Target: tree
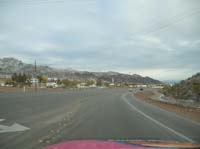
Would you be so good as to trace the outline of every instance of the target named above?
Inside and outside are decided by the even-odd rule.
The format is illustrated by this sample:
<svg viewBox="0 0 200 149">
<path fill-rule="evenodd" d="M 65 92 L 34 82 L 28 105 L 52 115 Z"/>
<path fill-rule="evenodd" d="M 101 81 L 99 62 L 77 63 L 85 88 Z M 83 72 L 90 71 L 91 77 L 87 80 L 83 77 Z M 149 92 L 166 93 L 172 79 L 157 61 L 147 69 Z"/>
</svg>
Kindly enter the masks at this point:
<svg viewBox="0 0 200 149">
<path fill-rule="evenodd" d="M 79 85 L 80 81 L 76 80 L 72 80 L 64 79 L 66 80 L 62 80 L 62 84 L 63 83 L 65 87 L 76 87 L 78 83 Z"/>
<path fill-rule="evenodd" d="M 41 82 L 43 83 L 47 83 L 48 81 L 48 77 L 43 75 L 41 78 Z"/>
<path fill-rule="evenodd" d="M 13 83 L 12 79 L 6 79 L 5 84 L 6 85 L 12 85 Z"/>
<path fill-rule="evenodd" d="M 12 82 L 14 86 L 19 85 L 21 86 L 26 85 L 29 77 L 25 74 L 20 74 L 22 73 L 18 74 L 14 73 L 11 78 L 12 80 Z"/>
<path fill-rule="evenodd" d="M 86 82 L 86 86 L 89 86 L 95 84 L 95 81 L 93 80 L 87 80 Z"/>
<path fill-rule="evenodd" d="M 200 95 L 200 83 L 196 82 L 195 81 L 192 85 L 192 88 L 193 92 L 194 92 Z"/>
<path fill-rule="evenodd" d="M 47 83 L 48 81 L 48 77 L 43 75 L 39 75 L 41 76 L 37 76 L 37 77 L 39 81 L 39 83 Z"/>
<path fill-rule="evenodd" d="M 97 81 L 96 85 L 98 86 L 102 86 L 102 80 L 101 79 L 97 79 Z"/>
<path fill-rule="evenodd" d="M 40 84 L 42 81 L 42 76 L 40 75 L 38 76 L 37 77 L 37 78 Z"/>
<path fill-rule="evenodd" d="M 63 81 L 62 79 L 62 83 L 63 83 L 65 87 L 69 87 L 70 85 L 70 81 L 68 79 L 64 79 Z"/>
<path fill-rule="evenodd" d="M 106 83 L 105 81 L 104 86 L 109 87 L 110 84 L 107 82 Z"/>
<path fill-rule="evenodd" d="M 21 77 L 22 83 L 26 83 L 27 78 L 26 74 L 24 74 L 21 76 L 22 78 Z"/>
<path fill-rule="evenodd" d="M 11 78 L 12 80 L 12 81 L 16 82 L 17 75 L 18 74 L 14 73 Z"/>
<path fill-rule="evenodd" d="M 18 78 L 17 81 L 18 79 L 18 83 L 22 83 L 23 82 L 22 75 L 20 72 L 17 78 Z"/>
<path fill-rule="evenodd" d="M 59 78 L 57 81 L 58 86 L 59 85 L 63 84 L 62 83 L 62 82 Z"/>
</svg>

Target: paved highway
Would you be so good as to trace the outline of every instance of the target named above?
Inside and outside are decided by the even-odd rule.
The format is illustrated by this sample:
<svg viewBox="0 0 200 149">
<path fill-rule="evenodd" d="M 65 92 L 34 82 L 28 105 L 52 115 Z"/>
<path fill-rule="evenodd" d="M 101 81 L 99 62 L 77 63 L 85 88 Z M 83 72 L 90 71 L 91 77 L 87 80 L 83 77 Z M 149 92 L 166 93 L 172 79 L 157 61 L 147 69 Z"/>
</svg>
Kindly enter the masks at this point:
<svg viewBox="0 0 200 149">
<path fill-rule="evenodd" d="M 101 139 L 105 140 L 109 139 L 158 140 L 172 141 L 189 142 L 196 142 L 200 143 L 200 124 L 157 107 L 143 102 L 135 98 L 133 94 L 124 89 L 89 89 L 85 90 L 68 90 L 48 92 L 24 93 L 18 93 L 0 94 L 0 148 L 5 149 L 32 149 L 30 148 L 38 149 L 51 144 L 68 140 L 81 139 Z"/>
</svg>

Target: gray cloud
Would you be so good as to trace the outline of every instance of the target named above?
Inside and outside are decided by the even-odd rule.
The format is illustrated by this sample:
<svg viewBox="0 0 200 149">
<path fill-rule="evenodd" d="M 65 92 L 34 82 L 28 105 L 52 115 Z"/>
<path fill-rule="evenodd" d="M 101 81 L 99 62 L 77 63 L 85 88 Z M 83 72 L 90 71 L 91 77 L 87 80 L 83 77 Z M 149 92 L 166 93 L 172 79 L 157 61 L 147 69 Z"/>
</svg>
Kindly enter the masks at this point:
<svg viewBox="0 0 200 149">
<path fill-rule="evenodd" d="M 37 0 L 33 1 L 17 0 L 10 1 L 0 0 L 0 47 L 1 57 L 10 56 L 16 57 L 27 62 L 33 62 L 35 58 L 42 64 L 46 64 L 55 67 L 64 68 L 68 67 L 76 69 L 95 71 L 105 71 L 109 70 L 125 72 L 138 73 L 160 79 L 182 79 L 200 71 L 200 31 L 199 27 L 200 21 L 200 9 L 198 0 L 169 0 L 165 1 L 155 0 L 142 0 L 138 1 L 126 0 L 116 0 L 106 1 L 98 0 L 74 1 L 70 0 L 66 1 L 45 0 L 47 1 Z"/>
</svg>

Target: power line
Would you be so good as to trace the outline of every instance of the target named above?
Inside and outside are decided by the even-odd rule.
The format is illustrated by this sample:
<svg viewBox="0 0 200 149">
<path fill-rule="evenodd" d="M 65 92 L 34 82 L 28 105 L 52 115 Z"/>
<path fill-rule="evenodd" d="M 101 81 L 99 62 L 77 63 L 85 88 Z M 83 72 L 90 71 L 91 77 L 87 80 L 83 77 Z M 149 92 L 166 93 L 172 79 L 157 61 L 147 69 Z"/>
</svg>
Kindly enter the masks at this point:
<svg viewBox="0 0 200 149">
<path fill-rule="evenodd" d="M 146 36 L 150 35 L 150 34 L 162 31 L 164 31 L 173 26 L 173 25 L 178 23 L 187 18 L 200 13 L 200 8 L 198 8 L 195 10 L 190 12 L 186 12 L 179 14 L 176 15 L 171 18 L 170 19 L 168 22 L 164 22 L 160 25 L 156 25 L 155 27 L 155 25 L 148 27 L 150 28 L 149 31 L 143 32 L 143 35 Z M 152 28 L 154 29 L 151 29 Z"/>
</svg>

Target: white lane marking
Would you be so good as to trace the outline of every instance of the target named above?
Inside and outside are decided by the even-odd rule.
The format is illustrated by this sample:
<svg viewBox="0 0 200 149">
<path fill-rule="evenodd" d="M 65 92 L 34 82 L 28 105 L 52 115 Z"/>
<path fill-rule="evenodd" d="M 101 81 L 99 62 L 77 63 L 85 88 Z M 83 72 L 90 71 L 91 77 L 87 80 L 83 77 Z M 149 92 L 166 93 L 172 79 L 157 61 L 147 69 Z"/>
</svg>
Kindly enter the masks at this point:
<svg viewBox="0 0 200 149">
<path fill-rule="evenodd" d="M 16 123 L 14 123 L 14 124 L 10 126 L 0 125 L 0 133 L 13 132 L 15 132 L 28 130 L 31 128 L 26 127 Z M 0 122 L 6 120 L 4 119 L 0 119 Z"/>
<path fill-rule="evenodd" d="M 180 118 L 181 119 L 183 119 L 190 122 L 190 123 L 194 123 L 192 124 L 200 126 L 200 123 L 187 118 L 179 115 L 173 112 L 167 111 L 169 110 L 162 109 L 154 105 L 148 104 L 148 105 L 152 107 L 157 108 L 160 110 L 170 113 L 173 115 L 174 115 Z M 143 101 L 140 101 L 134 96 L 134 94 L 131 95 L 135 98 L 136 98 L 136 100 L 143 103 Z"/>
<path fill-rule="evenodd" d="M 195 141 L 178 132 L 171 128 L 170 128 L 162 123 L 153 118 L 141 111 L 129 102 L 128 101 L 125 96 L 128 94 L 124 94 L 122 97 L 123 99 L 131 108 L 135 110 L 142 115 L 152 121 L 158 125 L 159 125 L 167 129 L 175 134 L 180 137 L 192 143 L 196 142 Z"/>
</svg>

